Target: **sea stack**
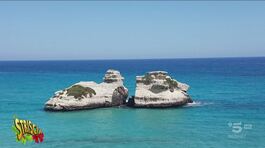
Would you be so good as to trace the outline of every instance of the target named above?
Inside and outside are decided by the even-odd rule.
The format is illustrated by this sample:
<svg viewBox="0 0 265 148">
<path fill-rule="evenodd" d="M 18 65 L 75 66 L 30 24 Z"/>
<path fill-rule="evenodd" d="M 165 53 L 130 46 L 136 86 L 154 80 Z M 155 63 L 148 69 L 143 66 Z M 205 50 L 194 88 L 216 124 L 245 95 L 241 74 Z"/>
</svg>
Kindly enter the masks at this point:
<svg viewBox="0 0 265 148">
<path fill-rule="evenodd" d="M 120 106 L 125 102 L 128 96 L 128 90 L 123 84 L 124 79 L 121 75 L 119 71 L 113 70 L 108 70 L 105 75 L 102 83 L 98 84 L 92 81 L 84 82 L 80 82 L 73 85 L 63 90 L 55 92 L 54 96 L 47 101 L 44 108 L 45 110 L 54 111 L 68 111 L 86 109 L 90 109 L 104 107 Z"/>
<path fill-rule="evenodd" d="M 184 105 L 188 103 L 191 103 L 192 101 L 190 97 L 187 93 L 189 86 L 186 84 L 179 82 L 176 80 L 170 77 L 167 72 L 163 71 L 153 71 L 147 73 L 143 76 L 137 76 L 136 79 L 136 90 L 135 95 L 132 102 L 134 102 L 134 107 L 151 108 L 160 108 L 175 107 Z"/>
</svg>

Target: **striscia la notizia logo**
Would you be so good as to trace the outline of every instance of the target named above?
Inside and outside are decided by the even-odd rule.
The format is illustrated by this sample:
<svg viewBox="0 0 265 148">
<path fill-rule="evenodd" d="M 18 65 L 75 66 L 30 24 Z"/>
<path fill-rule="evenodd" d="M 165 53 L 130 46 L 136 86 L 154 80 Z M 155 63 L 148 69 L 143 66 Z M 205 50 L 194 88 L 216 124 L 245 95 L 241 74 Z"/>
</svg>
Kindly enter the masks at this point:
<svg viewBox="0 0 265 148">
<path fill-rule="evenodd" d="M 12 129 L 15 133 L 16 134 L 16 138 L 17 142 L 22 142 L 20 143 L 26 144 L 26 142 L 32 142 L 34 139 L 35 143 L 38 143 L 43 142 L 44 138 L 44 135 L 41 129 L 39 128 L 29 120 L 23 120 L 16 118 L 15 117 L 14 122 L 12 128 Z"/>
</svg>

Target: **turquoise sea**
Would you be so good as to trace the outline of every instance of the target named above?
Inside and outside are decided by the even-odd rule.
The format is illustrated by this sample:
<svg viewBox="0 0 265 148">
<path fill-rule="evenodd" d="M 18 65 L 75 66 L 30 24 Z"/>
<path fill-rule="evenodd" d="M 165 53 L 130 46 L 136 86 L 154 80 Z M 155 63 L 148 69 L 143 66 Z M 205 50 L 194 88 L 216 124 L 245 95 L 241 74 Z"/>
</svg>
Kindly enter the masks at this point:
<svg viewBox="0 0 265 148">
<path fill-rule="evenodd" d="M 187 148 L 265 148 L 265 58 L 213 58 L 209 59 L 181 59 L 147 60 L 105 60 L 83 61 L 0 61 L 0 147 L 42 147 L 47 148 L 54 147 L 75 148 L 88 147 L 137 148 L 157 148 L 162 147 L 167 148 L 174 147 Z M 179 108 L 159 109 L 106 108 L 82 111 L 66 112 L 44 112 L 43 107 L 45 102 L 52 96 L 55 91 L 62 89 L 80 81 L 92 81 L 101 82 L 105 71 L 110 68 L 118 69 L 125 78 L 125 84 L 132 96 L 135 90 L 135 76 L 143 74 L 148 71 L 159 70 L 165 70 L 178 81 L 187 83 L 191 86 L 189 93 L 196 104 Z M 39 144 L 32 142 L 25 145 L 16 142 L 15 135 L 11 129 L 14 115 L 22 119 L 30 120 L 41 128 L 44 133 L 44 142 Z"/>
</svg>

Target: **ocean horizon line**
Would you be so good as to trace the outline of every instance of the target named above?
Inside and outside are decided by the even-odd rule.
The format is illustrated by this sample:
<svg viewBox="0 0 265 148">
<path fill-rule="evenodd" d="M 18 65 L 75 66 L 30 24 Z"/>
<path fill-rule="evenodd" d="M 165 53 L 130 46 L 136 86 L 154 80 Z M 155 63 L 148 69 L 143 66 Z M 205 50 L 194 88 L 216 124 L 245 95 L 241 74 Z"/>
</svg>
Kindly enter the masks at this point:
<svg viewBox="0 0 265 148">
<path fill-rule="evenodd" d="M 13 60 L 14 59 L 8 60 L 1 60 L 0 58 L 0 62 L 43 62 L 41 61 L 45 62 L 58 61 L 58 62 L 63 61 L 132 61 L 151 60 L 185 60 L 208 59 L 242 59 L 259 58 L 265 58 L 265 56 L 253 56 L 247 57 L 241 56 L 243 57 L 195 57 L 197 58 L 193 57 L 175 58 L 138 58 L 140 59 L 134 58 L 130 58 L 126 59 L 121 58 L 113 59 L 39 59 L 41 60 L 35 59 L 29 60 L 25 59 Z"/>
</svg>

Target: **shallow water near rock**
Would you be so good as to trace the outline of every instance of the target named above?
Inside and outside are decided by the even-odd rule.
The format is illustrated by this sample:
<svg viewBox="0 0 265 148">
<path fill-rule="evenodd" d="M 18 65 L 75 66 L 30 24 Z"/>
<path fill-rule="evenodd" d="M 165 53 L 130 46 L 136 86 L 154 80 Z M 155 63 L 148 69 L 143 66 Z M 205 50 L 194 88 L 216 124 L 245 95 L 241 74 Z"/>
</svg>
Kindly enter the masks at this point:
<svg viewBox="0 0 265 148">
<path fill-rule="evenodd" d="M 0 62 L 0 87 L 1 93 L 0 98 L 1 102 L 0 109 L 0 136 L 2 137 L 0 141 L 0 147 L 21 147 L 22 144 L 16 142 L 15 135 L 11 129 L 14 115 L 22 119 L 30 120 L 41 128 L 44 133 L 44 142 L 40 144 L 31 143 L 27 143 L 26 147 L 80 147 L 192 147 L 206 147 L 204 148 L 213 147 L 217 148 L 230 147 L 246 148 L 253 147 L 265 147 L 265 109 L 265 58 L 221 58 L 219 59 L 180 59 L 158 60 L 117 60 L 95 61 L 46 61 Z M 190 90 L 188 91 L 195 103 L 180 108 L 158 109 L 136 109 L 125 107 L 118 107 L 69 112 L 46 112 L 43 110 L 44 104 L 53 94 L 55 91 L 63 89 L 79 81 L 91 81 L 101 82 L 105 72 L 109 68 L 118 69 L 125 79 L 125 85 L 129 90 L 129 95 L 133 95 L 135 90 L 135 75 L 142 75 L 148 71 L 160 70 L 167 71 L 173 78 L 190 85 Z M 242 131 L 238 134 L 233 131 L 233 127 L 229 126 L 234 123 L 241 123 Z M 251 129 L 244 129 L 244 125 L 251 125 Z"/>
</svg>

